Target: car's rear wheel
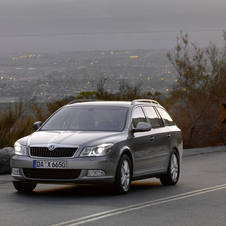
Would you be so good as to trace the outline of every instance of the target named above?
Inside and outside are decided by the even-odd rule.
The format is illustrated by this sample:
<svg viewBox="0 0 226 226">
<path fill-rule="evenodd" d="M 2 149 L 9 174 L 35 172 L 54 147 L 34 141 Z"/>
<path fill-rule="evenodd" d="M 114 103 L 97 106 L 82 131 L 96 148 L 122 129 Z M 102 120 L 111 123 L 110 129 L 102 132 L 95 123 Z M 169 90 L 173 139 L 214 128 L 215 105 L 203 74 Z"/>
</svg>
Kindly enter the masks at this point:
<svg viewBox="0 0 226 226">
<path fill-rule="evenodd" d="M 131 162 L 129 157 L 126 154 L 121 157 L 121 158 L 117 169 L 115 181 L 115 188 L 117 193 L 120 194 L 125 194 L 129 191 L 131 183 Z"/>
<path fill-rule="evenodd" d="M 174 185 L 178 182 L 180 173 L 180 166 L 179 157 L 176 151 L 174 150 L 173 150 L 170 156 L 169 160 L 168 169 L 166 174 L 160 177 L 160 180 L 163 185 Z"/>
<path fill-rule="evenodd" d="M 30 192 L 34 190 L 37 184 L 33 183 L 27 183 L 15 181 L 13 181 L 13 184 L 16 190 L 18 190 L 20 192 Z"/>
</svg>

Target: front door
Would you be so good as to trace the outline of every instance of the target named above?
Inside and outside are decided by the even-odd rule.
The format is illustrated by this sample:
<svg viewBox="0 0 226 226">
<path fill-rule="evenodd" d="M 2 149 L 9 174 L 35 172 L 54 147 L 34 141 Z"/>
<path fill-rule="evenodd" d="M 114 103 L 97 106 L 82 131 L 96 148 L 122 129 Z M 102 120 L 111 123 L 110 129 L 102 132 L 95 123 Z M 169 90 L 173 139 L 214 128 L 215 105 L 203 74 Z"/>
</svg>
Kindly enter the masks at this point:
<svg viewBox="0 0 226 226">
<path fill-rule="evenodd" d="M 145 174 L 150 173 L 153 171 L 154 167 L 154 158 L 153 160 L 154 153 L 152 137 L 151 132 L 152 134 L 152 130 L 147 132 L 135 132 L 133 135 L 134 151 L 135 165 L 134 172 L 134 176 L 137 176 Z M 133 110 L 132 119 L 132 124 L 133 128 L 136 128 L 138 122 L 147 122 L 143 111 L 141 107 L 138 107 Z"/>
</svg>

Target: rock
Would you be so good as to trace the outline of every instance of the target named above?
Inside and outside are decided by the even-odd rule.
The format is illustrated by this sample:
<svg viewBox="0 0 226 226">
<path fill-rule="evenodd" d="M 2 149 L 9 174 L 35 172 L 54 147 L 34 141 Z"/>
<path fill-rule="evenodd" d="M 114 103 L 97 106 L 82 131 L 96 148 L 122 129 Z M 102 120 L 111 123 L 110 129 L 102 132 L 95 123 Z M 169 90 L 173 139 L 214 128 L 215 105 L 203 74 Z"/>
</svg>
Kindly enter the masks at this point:
<svg viewBox="0 0 226 226">
<path fill-rule="evenodd" d="M 4 174 L 9 173 L 11 172 L 10 165 L 10 159 L 13 154 L 13 148 L 11 147 L 6 147 L 0 150 L 0 174 Z"/>
</svg>

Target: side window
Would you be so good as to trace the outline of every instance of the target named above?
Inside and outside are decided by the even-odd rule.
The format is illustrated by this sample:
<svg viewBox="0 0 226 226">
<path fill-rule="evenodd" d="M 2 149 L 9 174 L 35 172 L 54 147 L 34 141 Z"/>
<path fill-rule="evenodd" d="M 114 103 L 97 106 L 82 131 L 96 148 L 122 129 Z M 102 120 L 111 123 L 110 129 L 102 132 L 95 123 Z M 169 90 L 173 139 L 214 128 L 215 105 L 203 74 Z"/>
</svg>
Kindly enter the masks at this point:
<svg viewBox="0 0 226 226">
<path fill-rule="evenodd" d="M 169 126 L 175 125 L 175 124 L 172 119 L 169 115 L 165 110 L 161 108 L 157 108 L 158 111 L 165 122 L 166 125 Z"/>
<path fill-rule="evenodd" d="M 139 121 L 140 122 L 146 122 L 146 119 L 144 114 L 141 108 L 142 107 L 138 107 L 134 109 L 132 116 L 132 123 L 134 128 L 136 128 L 136 127 Z"/>
<path fill-rule="evenodd" d="M 150 124 L 152 128 L 157 128 L 163 126 L 162 121 L 157 114 L 154 108 L 152 107 L 144 107 L 145 115 L 146 113 L 148 123 Z"/>
</svg>

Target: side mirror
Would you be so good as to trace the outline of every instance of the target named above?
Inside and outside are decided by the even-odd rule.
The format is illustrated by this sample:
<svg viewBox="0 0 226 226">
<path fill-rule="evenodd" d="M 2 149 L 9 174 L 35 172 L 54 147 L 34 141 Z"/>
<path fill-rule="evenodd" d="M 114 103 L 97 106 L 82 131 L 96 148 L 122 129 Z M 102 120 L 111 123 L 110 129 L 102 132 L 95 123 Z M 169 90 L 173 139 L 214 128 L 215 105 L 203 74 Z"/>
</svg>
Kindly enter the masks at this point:
<svg viewBox="0 0 226 226">
<path fill-rule="evenodd" d="M 146 132 L 151 130 L 151 127 L 149 123 L 143 122 L 138 122 L 137 127 L 132 130 L 134 132 Z"/>
<path fill-rule="evenodd" d="M 39 129 L 41 127 L 42 123 L 43 122 L 39 121 L 34 123 L 32 128 L 34 129 L 32 130 L 36 130 L 35 131 Z"/>
</svg>

